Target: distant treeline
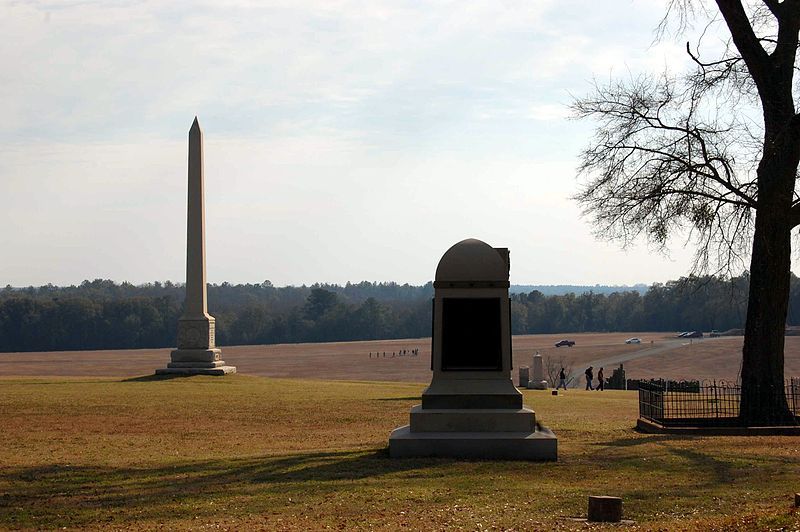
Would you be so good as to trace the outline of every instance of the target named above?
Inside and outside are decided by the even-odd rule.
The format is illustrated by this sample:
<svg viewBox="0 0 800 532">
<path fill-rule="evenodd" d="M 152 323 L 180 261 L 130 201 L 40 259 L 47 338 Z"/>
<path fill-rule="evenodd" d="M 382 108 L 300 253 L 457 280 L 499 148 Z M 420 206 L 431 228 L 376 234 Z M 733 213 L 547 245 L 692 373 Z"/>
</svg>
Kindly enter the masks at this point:
<svg viewBox="0 0 800 532">
<path fill-rule="evenodd" d="M 637 291 L 616 292 L 607 295 L 590 292 L 557 296 L 546 296 L 536 291 L 512 295 L 512 331 L 516 334 L 533 333 L 628 331 L 649 331 L 724 330 L 743 327 L 746 315 L 748 283 L 748 275 L 725 280 L 714 277 L 687 277 L 661 284 L 652 284 L 643 295 Z M 800 289 L 800 281 L 795 277 L 793 286 Z M 799 294 L 796 303 L 800 305 Z"/>
<path fill-rule="evenodd" d="M 420 286 L 365 282 L 343 286 L 322 284 L 297 287 L 275 287 L 268 280 L 260 284 L 208 285 L 209 312 L 217 318 L 217 344 L 230 345 L 338 341 L 422 337 L 430 335 L 432 283 Z M 48 286 L 0 289 L 0 352 L 27 351 L 169 347 L 175 345 L 178 318 L 182 313 L 184 286 L 168 282 L 136 285 L 97 280 L 70 287 Z M 511 310 L 512 330 L 515 334 L 620 331 L 641 331 L 724 330 L 744 327 L 749 276 L 744 275 L 730 279 L 694 276 L 649 287 L 644 293 L 629 290 L 607 294 L 591 291 L 579 294 L 546 295 L 537 290 L 512 295 Z M 787 325 L 800 325 L 800 280 L 793 276 Z"/>
<path fill-rule="evenodd" d="M 216 340 L 219 345 L 341 341 L 345 340 L 422 337 L 430 335 L 432 284 L 418 286 L 365 282 L 343 286 L 322 284 L 297 287 L 274 287 L 268 280 L 260 284 L 208 285 L 209 312 L 216 318 Z M 59 350 L 145 348 L 175 346 L 178 321 L 183 311 L 185 293 L 183 285 L 159 282 L 137 286 L 129 283 L 118 284 L 107 280 L 96 280 L 69 287 L 44 286 L 18 289 L 8 286 L 0 291 L 0 352 Z"/>
<path fill-rule="evenodd" d="M 576 294 L 581 294 L 591 292 L 595 294 L 604 294 L 608 295 L 613 293 L 635 291 L 641 294 L 646 293 L 649 287 L 644 284 L 637 284 L 632 286 L 626 285 L 511 285 L 510 290 L 510 294 L 525 293 L 529 293 L 536 290 L 546 296 L 555 295 L 563 295 L 571 293 Z"/>
</svg>

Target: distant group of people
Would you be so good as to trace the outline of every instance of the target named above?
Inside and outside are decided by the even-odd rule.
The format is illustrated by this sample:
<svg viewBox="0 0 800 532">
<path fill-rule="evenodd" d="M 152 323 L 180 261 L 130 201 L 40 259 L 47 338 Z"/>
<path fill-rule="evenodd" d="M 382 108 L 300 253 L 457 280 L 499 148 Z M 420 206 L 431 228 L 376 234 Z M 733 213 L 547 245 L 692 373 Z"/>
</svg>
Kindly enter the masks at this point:
<svg viewBox="0 0 800 532">
<path fill-rule="evenodd" d="M 392 351 L 390 358 L 394 358 L 398 356 L 419 356 L 419 348 L 415 348 L 410 350 L 404 349 L 397 352 Z M 375 358 L 381 358 L 382 353 L 382 358 L 386 358 L 386 351 L 382 352 L 374 352 Z M 373 358 L 373 354 L 371 351 L 369 354 L 369 358 Z"/>
<path fill-rule="evenodd" d="M 594 379 L 594 368 L 590 365 L 584 372 L 586 383 L 586 390 L 597 390 L 601 391 L 604 390 L 604 374 L 602 366 L 599 370 L 597 376 L 598 382 L 596 387 L 593 387 L 592 383 Z M 567 387 L 567 377 L 565 368 L 563 366 L 559 373 L 559 382 L 555 390 L 562 388 L 566 391 Z"/>
<path fill-rule="evenodd" d="M 593 372 L 593 368 L 594 367 L 590 366 L 585 370 L 586 390 L 597 390 L 601 391 L 604 390 L 604 378 L 603 367 L 599 368 L 597 376 L 598 382 L 596 387 L 592 387 L 592 382 L 594 377 Z"/>
</svg>

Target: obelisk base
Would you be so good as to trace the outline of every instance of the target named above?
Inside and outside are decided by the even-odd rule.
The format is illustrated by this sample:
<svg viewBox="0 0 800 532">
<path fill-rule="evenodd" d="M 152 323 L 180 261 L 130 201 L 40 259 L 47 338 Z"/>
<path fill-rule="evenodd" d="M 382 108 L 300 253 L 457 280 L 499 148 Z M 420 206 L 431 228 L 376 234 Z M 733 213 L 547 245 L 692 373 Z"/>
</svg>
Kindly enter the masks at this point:
<svg viewBox="0 0 800 532">
<path fill-rule="evenodd" d="M 220 360 L 221 351 L 215 348 L 213 349 L 176 349 L 171 352 L 171 361 L 166 368 L 156 369 L 156 375 L 221 375 L 236 373 L 236 367 L 225 365 L 224 361 Z"/>
</svg>

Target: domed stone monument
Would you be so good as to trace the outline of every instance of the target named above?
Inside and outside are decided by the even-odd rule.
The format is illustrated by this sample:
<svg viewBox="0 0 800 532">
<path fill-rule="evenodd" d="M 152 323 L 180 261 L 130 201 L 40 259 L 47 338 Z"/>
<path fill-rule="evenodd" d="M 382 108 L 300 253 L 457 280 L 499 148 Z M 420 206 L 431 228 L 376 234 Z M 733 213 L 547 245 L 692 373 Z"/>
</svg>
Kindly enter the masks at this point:
<svg viewBox="0 0 800 532">
<path fill-rule="evenodd" d="M 432 381 L 422 395 L 422 404 L 412 407 L 409 424 L 394 430 L 389 439 L 390 457 L 415 457 L 432 456 L 501 459 L 557 460 L 557 439 L 550 430 L 536 425 L 535 412 L 523 405 L 522 396 L 511 380 L 512 366 L 509 287 L 510 262 L 508 248 L 493 248 L 480 240 L 468 239 L 456 244 L 445 253 L 438 265 L 434 285 L 432 348 Z"/>
</svg>

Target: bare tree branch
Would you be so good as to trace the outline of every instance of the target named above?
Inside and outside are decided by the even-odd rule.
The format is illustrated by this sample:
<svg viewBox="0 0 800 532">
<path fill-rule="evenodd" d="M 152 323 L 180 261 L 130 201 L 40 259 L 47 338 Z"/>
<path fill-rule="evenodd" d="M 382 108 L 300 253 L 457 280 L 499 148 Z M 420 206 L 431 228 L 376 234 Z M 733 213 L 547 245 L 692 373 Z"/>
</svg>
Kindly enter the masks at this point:
<svg viewBox="0 0 800 532">
<path fill-rule="evenodd" d="M 711 13 L 700 0 L 669 0 L 666 15 L 655 32 L 661 38 L 675 19 L 679 33 L 694 25 L 697 18 L 706 21 L 694 48 L 688 41 L 685 49 L 693 67 L 683 75 L 642 76 L 596 88 L 590 96 L 575 101 L 572 108 L 576 117 L 593 119 L 597 125 L 593 140 L 582 153 L 578 170 L 582 185 L 575 197 L 593 221 L 597 234 L 628 244 L 641 237 L 664 250 L 671 235 L 689 233 L 687 240 L 695 243 L 695 270 L 732 273 L 749 258 L 749 292 L 743 352 L 740 416 L 745 424 L 796 422 L 783 396 L 783 347 L 790 279 L 792 229 L 800 225 L 800 193 L 797 186 L 800 163 L 800 116 L 794 101 L 800 90 L 795 78 L 800 31 L 800 0 L 715 0 L 719 13 Z M 719 20 L 719 29 L 731 32 L 722 52 L 709 59 L 701 55 L 702 40 Z"/>
</svg>

